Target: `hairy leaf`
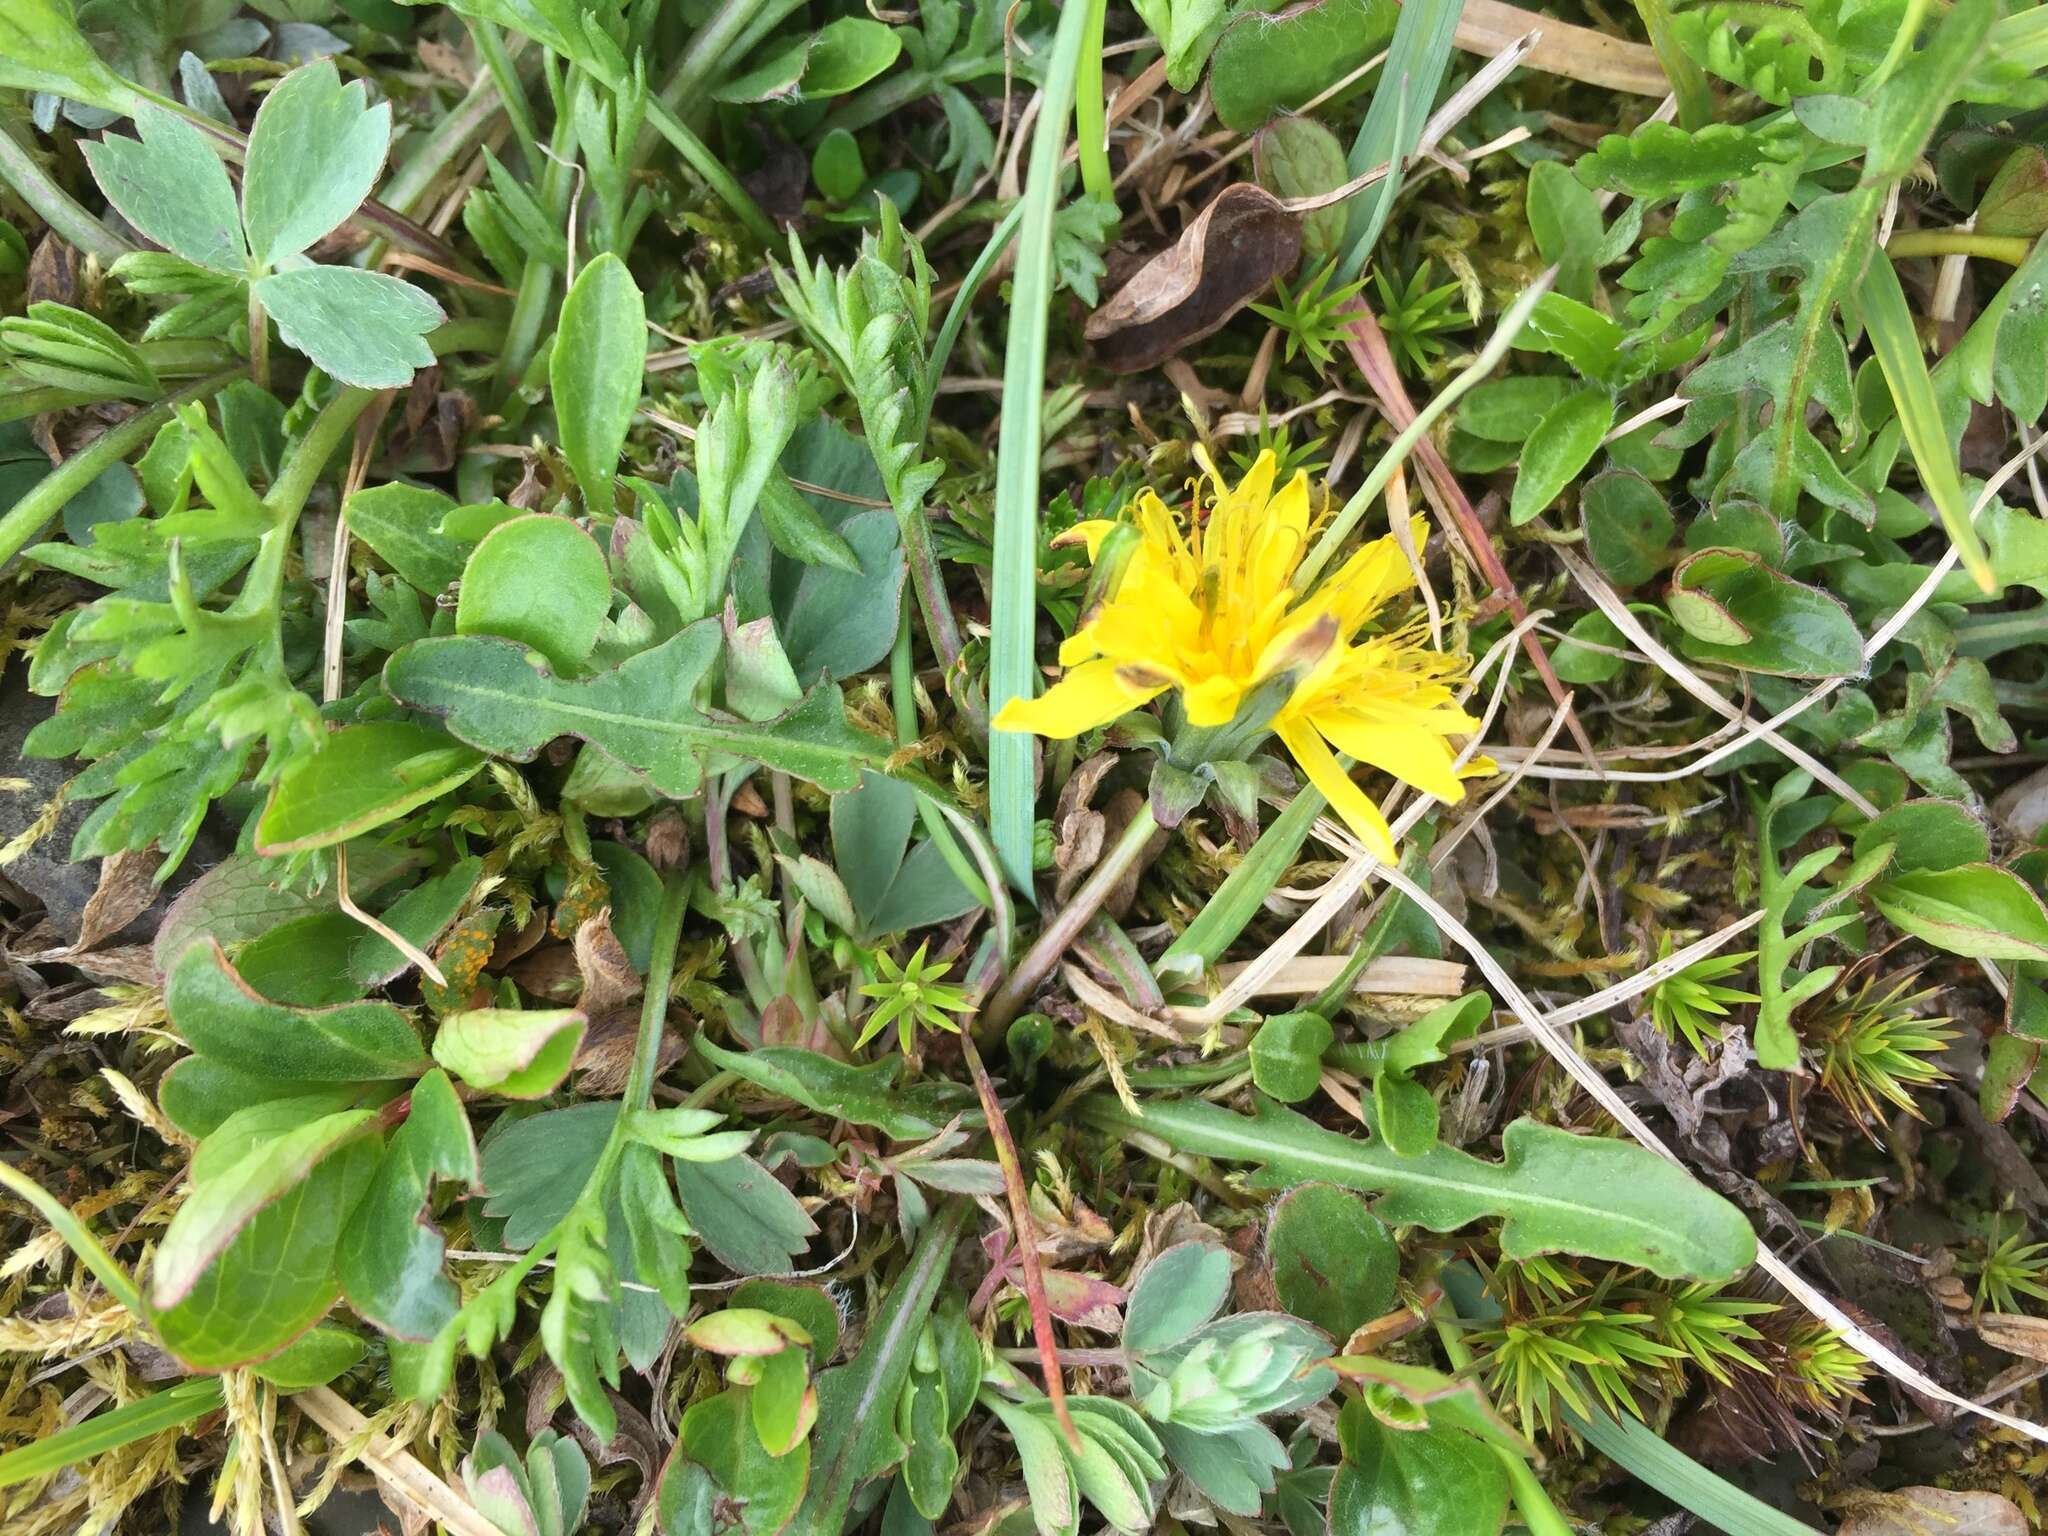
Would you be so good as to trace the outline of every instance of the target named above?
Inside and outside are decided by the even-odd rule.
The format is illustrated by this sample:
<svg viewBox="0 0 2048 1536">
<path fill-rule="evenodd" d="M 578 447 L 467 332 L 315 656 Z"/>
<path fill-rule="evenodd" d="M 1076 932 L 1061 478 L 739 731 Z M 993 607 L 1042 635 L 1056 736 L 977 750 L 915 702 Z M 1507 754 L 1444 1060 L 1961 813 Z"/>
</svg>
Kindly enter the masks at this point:
<svg viewBox="0 0 2048 1536">
<path fill-rule="evenodd" d="M 695 696 L 720 647 L 720 627 L 708 619 L 598 676 L 570 681 L 529 663 L 523 646 L 477 637 L 438 637 L 415 642 L 393 656 L 384 669 L 385 687 L 406 704 L 442 716 L 453 735 L 491 754 L 526 762 L 557 736 L 574 736 L 591 743 L 643 776 L 661 793 L 680 798 L 694 794 L 708 764 L 754 760 L 834 790 L 854 788 L 863 764 L 877 764 L 887 753 L 883 743 L 848 726 L 836 686 L 815 687 L 798 707 L 779 720 L 757 723 L 713 717 L 697 707 Z"/>
<path fill-rule="evenodd" d="M 1315 1179 L 1382 1196 L 1375 1211 L 1387 1223 L 1449 1232 L 1484 1216 L 1502 1217 L 1502 1248 L 1514 1258 L 1568 1251 L 1645 1267 L 1666 1277 L 1728 1278 L 1753 1260 L 1756 1240 L 1741 1212 L 1679 1168 L 1634 1143 L 1576 1135 L 1524 1118 L 1505 1129 L 1503 1162 L 1487 1162 L 1444 1144 L 1419 1157 L 1404 1158 L 1383 1146 L 1324 1129 L 1260 1096 L 1249 1118 L 1198 1100 L 1147 1104 L 1143 1118 L 1132 1118 L 1114 1098 L 1083 1100 L 1084 1117 L 1106 1130 L 1154 1137 L 1184 1152 L 1263 1165 L 1255 1180 L 1268 1187 Z"/>
</svg>

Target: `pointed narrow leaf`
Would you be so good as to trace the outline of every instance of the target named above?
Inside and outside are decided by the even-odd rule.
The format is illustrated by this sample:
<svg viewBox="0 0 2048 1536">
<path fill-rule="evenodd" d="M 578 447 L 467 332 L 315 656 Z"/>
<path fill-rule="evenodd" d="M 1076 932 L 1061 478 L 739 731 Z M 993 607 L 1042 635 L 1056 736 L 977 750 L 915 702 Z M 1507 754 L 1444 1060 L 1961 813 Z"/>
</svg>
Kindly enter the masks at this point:
<svg viewBox="0 0 2048 1536">
<path fill-rule="evenodd" d="M 1614 400 L 1604 389 L 1588 388 L 1567 396 L 1549 409 L 1535 425 L 1523 447 L 1511 502 L 1510 521 L 1518 527 L 1544 511 L 1573 483 L 1592 458 L 1613 422 Z"/>
<path fill-rule="evenodd" d="M 431 727 L 405 721 L 376 721 L 333 732 L 313 753 L 292 757 L 275 784 L 256 830 L 256 849 L 267 857 L 330 846 L 370 831 L 452 792 L 483 767 L 481 754 Z"/>
<path fill-rule="evenodd" d="M 1891 924 L 1943 950 L 1975 958 L 2017 961 L 2048 961 L 2048 909 L 2019 876 L 1991 865 L 1980 863 L 1939 870 L 1923 869 L 1903 873 L 1871 888 L 1872 901 Z"/>
</svg>

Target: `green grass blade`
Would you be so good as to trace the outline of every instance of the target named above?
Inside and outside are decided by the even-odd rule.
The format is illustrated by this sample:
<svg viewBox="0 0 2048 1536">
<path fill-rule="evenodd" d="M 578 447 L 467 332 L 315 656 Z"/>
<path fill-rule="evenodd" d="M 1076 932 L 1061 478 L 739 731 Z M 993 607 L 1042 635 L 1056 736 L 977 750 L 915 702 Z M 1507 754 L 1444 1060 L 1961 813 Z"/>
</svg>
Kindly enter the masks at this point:
<svg viewBox="0 0 2048 1536">
<path fill-rule="evenodd" d="M 1107 149 L 1102 64 L 1102 49 L 1108 0 L 1088 0 L 1088 33 L 1077 64 L 1076 138 L 1083 187 L 1089 197 L 1113 203 L 1115 190 Z"/>
<path fill-rule="evenodd" d="M 1259 911 L 1274 885 L 1295 859 L 1314 822 L 1328 803 L 1320 793 L 1305 784 L 1285 809 L 1258 837 L 1251 849 L 1155 965 L 1155 974 L 1167 988 L 1196 983 Z"/>
<path fill-rule="evenodd" d="M 968 270 L 933 341 L 927 366 L 927 399 L 935 397 L 974 299 L 1015 235 L 1026 204 L 1021 198 L 994 228 L 985 246 Z"/>
<path fill-rule="evenodd" d="M 0 1488 L 44 1477 L 117 1448 L 196 1419 L 222 1405 L 222 1385 L 219 1376 L 186 1379 L 164 1391 L 103 1412 L 57 1434 L 0 1455 Z"/>
<path fill-rule="evenodd" d="M 1872 258 L 1858 288 L 1857 299 L 1873 349 L 1893 399 L 1905 439 L 1921 479 L 1967 571 L 1986 593 L 1994 591 L 1995 583 L 1986 551 L 1974 528 L 1933 385 L 1908 303 L 1891 262 L 1880 253 Z"/>
<path fill-rule="evenodd" d="M 1048 66 L 1032 142 L 1018 235 L 1004 378 L 994 515 L 989 702 L 991 717 L 1010 699 L 1033 696 L 1036 562 L 1043 395 L 1050 304 L 1054 283 L 1052 247 L 1065 130 L 1073 115 L 1080 54 L 1087 36 L 1090 6 L 1072 2 L 1063 8 Z M 988 752 L 991 832 L 1007 879 L 1022 893 L 1031 893 L 1034 791 L 1032 738 L 1026 734 L 991 729 Z"/>
<path fill-rule="evenodd" d="M 1501 361 L 1540 300 L 1556 280 L 1557 268 L 1553 266 L 1540 275 L 1502 314 L 1490 338 L 1473 361 L 1439 391 L 1385 450 L 1359 489 L 1334 516 L 1296 572 L 1293 583 L 1297 590 L 1308 590 L 1413 449 L 1415 444 L 1455 402 L 1484 379 Z"/>
<path fill-rule="evenodd" d="M 754 199 L 694 132 L 673 112 L 656 99 L 647 103 L 647 120 L 723 203 L 772 252 L 781 240 L 775 227 Z"/>
<path fill-rule="evenodd" d="M 1572 1428 L 1611 1460 L 1712 1527 L 1744 1536 L 1817 1536 L 1815 1529 L 1769 1506 L 1707 1469 L 1637 1421 L 1619 1421 L 1602 1414 L 1583 1416 L 1566 1407 L 1563 1415 Z"/>
<path fill-rule="evenodd" d="M 1348 158 L 1348 173 L 1355 178 L 1384 163 L 1390 166 L 1388 176 L 1364 192 L 1351 204 L 1339 277 L 1348 282 L 1362 273 L 1401 189 L 1403 162 L 1416 148 L 1447 66 L 1464 0 L 1412 0 L 1403 5 L 1387 58 L 1379 74 L 1380 83 Z"/>
<path fill-rule="evenodd" d="M 123 1267 L 65 1205 L 37 1182 L 0 1160 L 0 1185 L 36 1209 L 113 1297 L 125 1309 L 138 1319 L 148 1315 L 138 1289 Z"/>
</svg>

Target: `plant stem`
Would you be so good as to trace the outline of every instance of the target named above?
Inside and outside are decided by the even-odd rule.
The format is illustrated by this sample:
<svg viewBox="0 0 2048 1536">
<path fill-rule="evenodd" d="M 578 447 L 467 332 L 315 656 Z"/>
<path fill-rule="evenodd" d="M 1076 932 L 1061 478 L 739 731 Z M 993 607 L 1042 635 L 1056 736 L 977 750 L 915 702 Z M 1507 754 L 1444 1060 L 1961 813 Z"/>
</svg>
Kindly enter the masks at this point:
<svg viewBox="0 0 2048 1536">
<path fill-rule="evenodd" d="M 993 1085 L 970 1032 L 962 1035 L 963 1050 L 997 1155 L 1012 1219 L 1012 1235 L 1048 1399 L 1055 1417 L 1070 1446 L 1078 1452 L 1082 1446 L 1068 1407 L 1038 1245 L 1019 1153 Z"/>
<path fill-rule="evenodd" d="M 375 397 L 378 391 L 345 386 L 322 408 L 284 466 L 266 498 L 264 504 L 283 519 L 295 519 L 331 457 L 338 450 L 357 419 Z"/>
<path fill-rule="evenodd" d="M 964 650 L 957 622 L 931 538 L 929 521 L 921 504 L 898 518 L 899 534 L 911 583 L 933 652 L 941 664 L 946 690 L 973 727 L 986 729 L 987 709 L 976 695 L 964 663 Z"/>
<path fill-rule="evenodd" d="M 985 246 L 963 278 L 931 347 L 927 367 L 926 397 L 934 398 L 973 300 L 1014 238 L 1022 219 L 1024 205 L 1021 200 L 1014 204 L 992 231 Z"/>
<path fill-rule="evenodd" d="M 733 885 L 730 844 L 726 825 L 729 805 L 745 775 L 743 770 L 738 776 L 729 775 L 708 781 L 703 798 L 705 825 L 705 850 L 710 889 L 715 896 Z M 730 951 L 750 999 L 757 1010 L 765 1008 L 772 995 L 762 974 L 752 939 L 736 934 Z"/>
<path fill-rule="evenodd" d="M 492 75 L 480 75 L 464 98 L 412 149 L 403 163 L 397 166 L 382 188 L 383 200 L 394 211 L 408 216 L 421 204 L 442 170 L 465 153 L 483 134 L 502 105 L 498 83 Z M 386 247 L 382 241 L 365 248 L 372 253 L 366 264 L 374 265 Z M 518 76 L 511 76 L 516 87 Z M 523 92 L 518 99 L 525 103 Z"/>
<path fill-rule="evenodd" d="M 1991 235 L 1959 230 L 1913 230 L 1896 234 L 1886 243 L 1885 250 L 1894 259 L 1955 254 L 1987 258 L 2014 266 L 2022 265 L 2034 244 L 2024 237 Z"/>
<path fill-rule="evenodd" d="M 1499 1445 L 1493 1445 L 1493 1449 L 1506 1472 L 1514 1505 L 1530 1536 L 1572 1536 L 1573 1528 L 1564 1518 L 1524 1458 Z"/>
<path fill-rule="evenodd" d="M 1460 483 L 1426 434 L 1414 444 L 1421 472 L 1437 491 L 1435 500 L 1456 525 L 1471 557 L 1519 626 L 1528 620 L 1528 607 Z M 1409 423 L 1416 415 L 1379 325 L 1368 307 L 1356 305 L 1345 345 L 1378 399 L 1382 410 L 1397 427 Z M 1564 719 L 1568 730 L 1590 765 L 1599 762 L 1592 744 L 1532 625 L 1522 634 L 1522 647 Z"/>
<path fill-rule="evenodd" d="M 39 218 L 66 243 L 108 265 L 137 248 L 111 231 L 57 184 L 6 126 L 0 126 L 0 182 L 5 182 Z"/>
<path fill-rule="evenodd" d="M 1696 130 L 1714 121 L 1715 108 L 1710 86 L 1704 71 L 1684 51 L 1671 28 L 1671 8 L 1667 0 L 1635 0 L 1635 6 L 1677 102 L 1678 125 L 1689 130 Z"/>
<path fill-rule="evenodd" d="M 529 251 L 494 375 L 501 397 L 508 405 L 536 351 L 553 295 L 554 269 Z M 573 94 L 583 88 L 580 74 L 569 88 L 573 98 L 561 103 L 536 189 L 537 199 L 550 218 L 566 218 L 565 184 L 571 173 L 568 163 L 574 153 Z"/>
<path fill-rule="evenodd" d="M 63 1202 L 11 1165 L 0 1160 L 0 1185 L 36 1210 L 49 1223 L 86 1268 L 90 1270 L 114 1300 L 138 1320 L 147 1316 L 139 1290 L 123 1267 Z"/>
<path fill-rule="evenodd" d="M 249 292 L 247 313 L 250 377 L 258 388 L 269 391 L 268 345 L 268 324 L 265 312 L 252 283 Z"/>
<path fill-rule="evenodd" d="M 1453 404 L 1485 378 L 1499 364 L 1526 323 L 1540 298 L 1551 288 L 1557 274 L 1554 266 L 1533 281 L 1502 315 L 1490 337 L 1474 361 L 1449 381 L 1422 409 L 1385 450 L 1362 485 L 1335 516 L 1296 571 L 1295 587 L 1306 591 L 1335 554 L 1420 439 Z"/>
<path fill-rule="evenodd" d="M 473 351 L 494 351 L 501 343 L 506 328 L 497 321 L 484 317 L 469 317 L 450 321 L 428 334 L 426 340 L 438 357 L 454 352 Z"/>
<path fill-rule="evenodd" d="M 909 608 L 901 611 L 898 633 L 891 654 L 892 701 L 898 746 L 912 745 L 918 737 Z M 970 894 L 984 907 L 990 906 L 989 891 L 937 808 L 921 795 L 914 796 L 919 818 L 951 871 Z"/>
<path fill-rule="evenodd" d="M 705 94 L 736 43 L 768 5 L 768 0 L 725 0 L 709 20 L 694 33 L 686 50 L 656 96 L 661 106 L 673 113 L 686 111 L 694 118 L 706 103 Z M 782 0 L 774 8 L 784 16 L 795 6 Z"/>
<path fill-rule="evenodd" d="M 665 875 L 661 901 L 658 907 L 649 970 L 632 1061 L 622 1099 L 625 1109 L 645 1109 L 651 1101 L 654 1079 L 657 1074 L 678 945 L 687 908 L 689 877 L 687 870 L 674 870 Z"/>
<path fill-rule="evenodd" d="M 1394 922 L 1400 911 L 1398 903 L 1388 900 L 1388 892 L 1382 891 L 1375 903 L 1379 910 L 1371 916 L 1370 925 L 1358 944 L 1329 985 L 1307 1005 L 1307 1010 L 1331 1019 L 1349 1001 L 1358 978 L 1370 964 L 1389 948 L 1394 936 Z M 1412 866 L 1407 872 L 1412 878 L 1427 884 L 1427 869 L 1411 849 L 1409 856 Z"/>
<path fill-rule="evenodd" d="M 1102 59 L 1107 0 L 1088 0 L 1087 32 L 1077 64 L 1075 124 L 1076 142 L 1083 188 L 1090 199 L 1115 203 L 1115 187 L 1107 150 Z"/>
<path fill-rule="evenodd" d="M 1893 74 L 1910 53 L 1929 9 L 1929 0 L 1907 0 L 1894 35 L 1876 70 L 1867 76 L 1859 90 L 1865 99 L 1870 99 Z"/>
<path fill-rule="evenodd" d="M 0 568 L 42 533 L 69 501 L 108 468 L 148 442 L 181 405 L 212 396 L 246 371 L 239 367 L 203 378 L 122 422 L 57 466 L 0 518 Z"/>
<path fill-rule="evenodd" d="M 649 101 L 647 110 L 649 122 L 763 245 L 773 249 L 780 239 L 776 228 L 751 195 L 746 191 L 695 133 L 660 101 Z"/>
<path fill-rule="evenodd" d="M 1121 882 L 1158 828 L 1149 800 L 1136 814 L 1115 845 L 1108 850 L 1069 902 L 1045 925 L 1037 939 L 984 1009 L 974 1031 L 984 1039 L 993 1039 L 1007 1025 L 1099 911 L 1114 888 Z"/>
<path fill-rule="evenodd" d="M 273 521 L 262 536 L 240 592 L 227 611 L 232 618 L 252 620 L 279 614 L 286 567 L 298 518 L 315 484 L 361 414 L 378 395 L 374 390 L 345 387 L 326 403 L 292 453 L 263 502 Z M 268 669 L 281 681 L 288 679 L 282 627 L 273 621 L 262 626 Z M 196 627 L 196 615 L 186 619 L 187 628 Z M 174 582 L 172 600 L 177 602 L 178 586 Z"/>
<path fill-rule="evenodd" d="M 701 1108 L 712 1102 L 722 1093 L 742 1081 L 737 1073 L 727 1070 L 717 1072 L 683 1098 L 680 1107 L 692 1109 Z"/>
</svg>

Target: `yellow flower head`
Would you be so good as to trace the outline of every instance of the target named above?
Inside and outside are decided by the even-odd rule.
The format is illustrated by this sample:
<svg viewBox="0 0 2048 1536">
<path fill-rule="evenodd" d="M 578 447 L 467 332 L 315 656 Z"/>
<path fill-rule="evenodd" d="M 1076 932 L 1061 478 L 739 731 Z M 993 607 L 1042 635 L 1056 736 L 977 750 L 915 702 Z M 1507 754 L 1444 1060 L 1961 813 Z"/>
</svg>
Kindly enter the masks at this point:
<svg viewBox="0 0 2048 1536">
<path fill-rule="evenodd" d="M 1305 472 L 1275 494 L 1276 458 L 1265 451 L 1235 488 L 1227 486 L 1205 453 L 1197 453 L 1216 498 L 1204 519 L 1198 500 L 1182 520 L 1148 489 L 1135 498 L 1135 521 L 1142 537 L 1113 596 L 1060 649 L 1065 676 L 1035 700 L 1013 699 L 994 717 L 994 727 L 1065 739 L 1108 723 L 1170 689 L 1178 690 L 1190 726 L 1223 727 L 1261 685 L 1285 673 L 1294 685 L 1269 724 L 1310 780 L 1375 855 L 1391 863 L 1396 857 L 1387 823 L 1337 759 L 1332 748 L 1445 802 L 1462 800 L 1463 787 L 1448 736 L 1470 734 L 1479 724 L 1457 705 L 1454 689 L 1466 675 L 1467 659 L 1430 649 L 1415 626 L 1360 636 L 1384 605 L 1414 584 L 1410 565 L 1391 535 L 1367 544 L 1305 596 L 1291 585 L 1315 524 Z M 1092 560 L 1113 524 L 1098 520 L 1078 526 Z M 1414 519 L 1415 546 L 1427 539 L 1426 522 Z"/>
</svg>

